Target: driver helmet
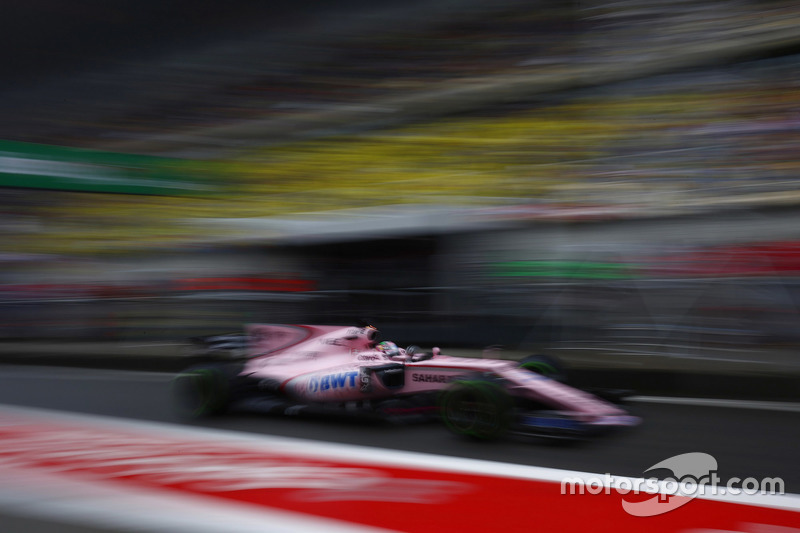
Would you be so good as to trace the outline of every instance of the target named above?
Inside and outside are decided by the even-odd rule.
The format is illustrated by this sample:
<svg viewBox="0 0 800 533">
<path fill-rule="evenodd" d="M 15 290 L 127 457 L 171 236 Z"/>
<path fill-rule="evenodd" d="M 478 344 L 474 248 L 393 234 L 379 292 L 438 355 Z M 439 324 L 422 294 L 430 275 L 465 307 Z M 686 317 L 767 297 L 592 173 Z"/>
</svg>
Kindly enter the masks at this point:
<svg viewBox="0 0 800 533">
<path fill-rule="evenodd" d="M 392 357 L 400 355 L 400 350 L 395 343 L 388 341 L 383 341 L 376 346 L 376 349 L 384 354 L 385 356 Z"/>
</svg>

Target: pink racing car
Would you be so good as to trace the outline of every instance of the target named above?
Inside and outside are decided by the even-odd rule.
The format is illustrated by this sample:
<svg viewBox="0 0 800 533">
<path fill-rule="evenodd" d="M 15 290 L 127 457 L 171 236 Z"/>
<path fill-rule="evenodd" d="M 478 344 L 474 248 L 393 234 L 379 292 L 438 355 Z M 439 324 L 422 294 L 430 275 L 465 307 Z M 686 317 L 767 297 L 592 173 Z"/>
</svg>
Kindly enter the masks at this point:
<svg viewBox="0 0 800 533">
<path fill-rule="evenodd" d="M 252 324 L 245 327 L 247 358 L 242 362 L 217 363 L 190 368 L 175 377 L 174 387 L 181 410 L 193 416 L 215 415 L 228 411 L 252 411 L 286 414 L 349 414 L 399 420 L 414 420 L 438 416 L 450 430 L 457 434 L 486 439 L 498 437 L 508 432 L 545 436 L 578 437 L 594 434 L 608 428 L 636 425 L 641 421 L 616 405 L 593 394 L 576 389 L 547 376 L 557 371 L 555 362 L 541 357 L 530 358 L 520 362 L 486 358 L 467 358 L 442 355 L 437 347 L 427 353 L 414 346 L 403 349 L 388 341 L 378 342 L 378 330 L 372 326 L 350 327 L 333 326 Z"/>
</svg>

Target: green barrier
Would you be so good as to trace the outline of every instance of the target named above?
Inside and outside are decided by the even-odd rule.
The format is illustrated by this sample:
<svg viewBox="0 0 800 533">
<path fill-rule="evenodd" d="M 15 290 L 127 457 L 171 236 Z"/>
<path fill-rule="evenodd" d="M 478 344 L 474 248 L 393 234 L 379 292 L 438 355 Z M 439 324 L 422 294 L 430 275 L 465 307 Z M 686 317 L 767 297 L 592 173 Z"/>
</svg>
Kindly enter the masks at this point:
<svg viewBox="0 0 800 533">
<path fill-rule="evenodd" d="M 210 183 L 210 176 L 202 175 L 196 162 L 168 158 L 118 153 L 9 141 L 0 141 L 0 187 L 30 188 L 69 191 L 178 196 L 204 196 L 218 191 L 218 185 Z"/>
<path fill-rule="evenodd" d="M 500 277 L 550 277 L 592 279 L 629 279 L 636 276 L 631 270 L 629 265 L 624 264 L 581 261 L 510 261 L 504 262 L 492 263 L 490 275 Z"/>
</svg>

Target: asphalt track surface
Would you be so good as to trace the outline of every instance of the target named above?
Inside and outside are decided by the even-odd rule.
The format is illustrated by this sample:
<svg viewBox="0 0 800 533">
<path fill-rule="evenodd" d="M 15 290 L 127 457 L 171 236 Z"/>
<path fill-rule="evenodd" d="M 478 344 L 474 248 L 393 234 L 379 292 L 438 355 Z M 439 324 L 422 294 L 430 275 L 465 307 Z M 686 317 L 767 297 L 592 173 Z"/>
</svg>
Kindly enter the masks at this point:
<svg viewBox="0 0 800 533">
<path fill-rule="evenodd" d="M 651 466 L 674 455 L 690 452 L 705 452 L 718 459 L 720 479 L 780 477 L 784 480 L 786 492 L 800 493 L 800 461 L 798 455 L 800 436 L 800 412 L 796 409 L 778 410 L 737 402 L 724 406 L 690 403 L 632 402 L 628 409 L 644 419 L 643 425 L 589 441 L 568 444 L 538 439 L 514 437 L 494 442 L 479 442 L 464 440 L 450 434 L 438 423 L 406 425 L 252 415 L 235 415 L 200 421 L 186 421 L 171 408 L 170 374 L 162 373 L 43 367 L 0 366 L 0 403 L 205 427 L 255 434 L 266 434 L 358 445 L 581 471 L 640 477 Z"/>
</svg>

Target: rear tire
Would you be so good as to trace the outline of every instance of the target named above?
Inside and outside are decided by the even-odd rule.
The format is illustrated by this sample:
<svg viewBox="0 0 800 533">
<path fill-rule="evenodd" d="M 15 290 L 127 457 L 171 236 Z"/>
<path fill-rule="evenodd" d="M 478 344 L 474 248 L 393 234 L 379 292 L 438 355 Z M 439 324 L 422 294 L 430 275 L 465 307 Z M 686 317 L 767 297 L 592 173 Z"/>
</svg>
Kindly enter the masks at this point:
<svg viewBox="0 0 800 533">
<path fill-rule="evenodd" d="M 172 386 L 175 403 L 180 414 L 187 417 L 196 418 L 218 415 L 225 412 L 231 400 L 231 383 L 233 371 L 228 365 L 204 365 L 186 369 L 173 379 Z"/>
<path fill-rule="evenodd" d="M 506 391 L 499 385 L 490 381 L 477 380 L 457 381 L 444 392 L 440 400 L 440 411 L 443 422 L 450 431 L 458 435 L 467 436 L 483 440 L 489 440 L 498 438 L 507 432 L 513 418 L 513 401 Z"/>
</svg>

